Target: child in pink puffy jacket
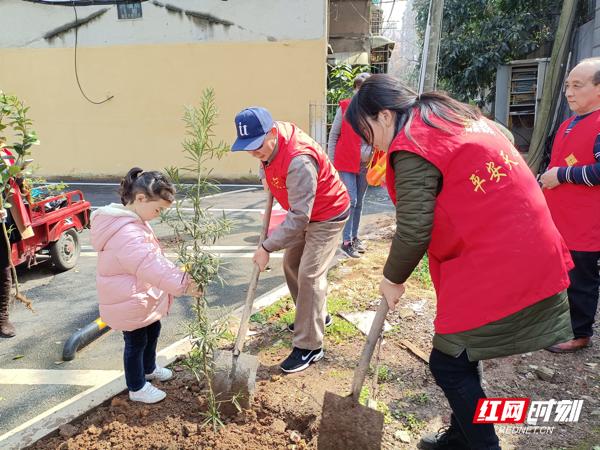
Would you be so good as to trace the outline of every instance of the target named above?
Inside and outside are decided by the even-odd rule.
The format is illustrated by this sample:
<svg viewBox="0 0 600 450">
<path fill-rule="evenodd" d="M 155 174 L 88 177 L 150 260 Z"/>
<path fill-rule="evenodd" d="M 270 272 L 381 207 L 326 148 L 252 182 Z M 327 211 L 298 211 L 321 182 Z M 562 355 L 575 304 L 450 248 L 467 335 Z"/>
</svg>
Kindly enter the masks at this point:
<svg viewBox="0 0 600 450">
<path fill-rule="evenodd" d="M 147 403 L 155 403 L 165 398 L 165 392 L 153 386 L 148 380 L 166 381 L 172 377 L 172 371 L 156 364 L 156 348 L 161 326 L 160 319 L 168 313 L 174 296 L 199 294 L 199 288 L 185 273 L 163 255 L 159 243 L 148 222 L 158 217 L 161 211 L 170 207 L 175 198 L 175 188 L 159 171 L 144 172 L 141 168 L 132 168 L 121 182 L 120 192 L 122 204 L 110 204 L 95 211 L 91 217 L 91 238 L 94 249 L 98 252 L 97 281 L 100 315 L 111 328 L 123 331 L 125 344 L 124 353 L 124 366 L 126 382 L 131 400 Z"/>
</svg>

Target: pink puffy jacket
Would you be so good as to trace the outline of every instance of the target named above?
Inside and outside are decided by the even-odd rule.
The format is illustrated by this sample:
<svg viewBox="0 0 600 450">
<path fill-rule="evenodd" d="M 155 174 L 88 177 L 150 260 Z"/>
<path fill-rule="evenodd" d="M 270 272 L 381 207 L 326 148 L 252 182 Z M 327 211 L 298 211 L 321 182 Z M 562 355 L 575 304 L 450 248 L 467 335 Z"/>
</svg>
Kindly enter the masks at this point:
<svg viewBox="0 0 600 450">
<path fill-rule="evenodd" d="M 183 295 L 189 284 L 187 276 L 162 254 L 158 241 L 149 224 L 141 220 L 138 215 L 119 204 L 114 203 L 96 210 L 91 217 L 91 238 L 93 247 L 98 253 L 97 282 L 100 316 L 112 329 L 130 331 L 149 325 L 168 313 L 173 296 Z"/>
</svg>

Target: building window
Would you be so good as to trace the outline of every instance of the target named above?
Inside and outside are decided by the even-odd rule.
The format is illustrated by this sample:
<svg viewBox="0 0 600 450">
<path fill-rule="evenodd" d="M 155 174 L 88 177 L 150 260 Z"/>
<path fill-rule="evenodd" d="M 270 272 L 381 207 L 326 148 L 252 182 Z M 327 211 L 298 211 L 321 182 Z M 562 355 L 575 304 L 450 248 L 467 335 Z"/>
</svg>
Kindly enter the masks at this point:
<svg viewBox="0 0 600 450">
<path fill-rule="evenodd" d="M 141 2 L 137 2 L 121 3 L 117 3 L 118 19 L 123 20 L 142 19 L 142 7 Z"/>
</svg>

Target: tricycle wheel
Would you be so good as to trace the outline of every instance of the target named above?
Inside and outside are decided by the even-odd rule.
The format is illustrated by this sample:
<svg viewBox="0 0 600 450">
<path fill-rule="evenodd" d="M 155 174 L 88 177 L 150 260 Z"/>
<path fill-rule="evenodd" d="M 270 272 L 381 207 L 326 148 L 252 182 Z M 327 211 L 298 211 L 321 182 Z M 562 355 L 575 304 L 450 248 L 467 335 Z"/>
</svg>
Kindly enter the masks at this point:
<svg viewBox="0 0 600 450">
<path fill-rule="evenodd" d="M 73 229 L 70 229 L 63 232 L 57 241 L 52 244 L 49 250 L 52 262 L 58 271 L 65 271 L 71 269 L 76 265 L 80 254 L 80 245 L 77 232 Z"/>
</svg>

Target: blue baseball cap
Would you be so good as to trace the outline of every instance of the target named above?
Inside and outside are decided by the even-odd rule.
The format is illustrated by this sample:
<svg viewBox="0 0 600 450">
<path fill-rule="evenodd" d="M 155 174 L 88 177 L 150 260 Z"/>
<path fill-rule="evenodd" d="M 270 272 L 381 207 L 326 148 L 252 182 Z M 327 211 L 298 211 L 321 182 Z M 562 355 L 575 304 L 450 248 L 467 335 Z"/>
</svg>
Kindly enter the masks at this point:
<svg viewBox="0 0 600 450">
<path fill-rule="evenodd" d="M 235 122 L 237 137 L 231 148 L 232 151 L 250 151 L 255 150 L 262 146 L 266 135 L 272 128 L 274 122 L 270 113 L 265 108 L 259 107 L 251 107 L 243 110 L 235 116 Z"/>
</svg>

